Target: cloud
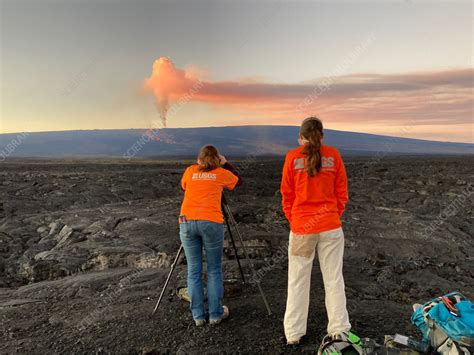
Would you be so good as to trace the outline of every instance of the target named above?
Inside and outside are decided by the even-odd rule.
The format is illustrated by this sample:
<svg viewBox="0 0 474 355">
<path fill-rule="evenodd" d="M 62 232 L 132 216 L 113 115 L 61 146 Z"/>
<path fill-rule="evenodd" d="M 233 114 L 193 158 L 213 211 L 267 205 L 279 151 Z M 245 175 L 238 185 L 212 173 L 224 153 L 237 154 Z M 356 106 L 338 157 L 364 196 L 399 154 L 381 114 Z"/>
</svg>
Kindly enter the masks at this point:
<svg viewBox="0 0 474 355">
<path fill-rule="evenodd" d="M 414 125 L 448 124 L 464 124 L 472 121 L 473 105 L 474 69 L 458 69 L 439 71 L 392 74 L 383 74 L 365 73 L 321 78 L 310 83 L 269 83 L 258 79 L 227 81 L 214 81 L 201 79 L 196 71 L 176 68 L 169 58 L 161 58 L 154 62 L 152 75 L 145 80 L 144 88 L 154 95 L 161 115 L 166 116 L 169 107 L 184 97 L 189 101 L 207 103 L 211 105 L 225 106 L 254 117 L 277 118 L 299 118 L 312 114 L 322 114 L 324 119 L 336 122 L 359 122 L 369 120 L 391 123 L 404 121 Z M 199 90 L 193 90 L 199 82 Z"/>
</svg>

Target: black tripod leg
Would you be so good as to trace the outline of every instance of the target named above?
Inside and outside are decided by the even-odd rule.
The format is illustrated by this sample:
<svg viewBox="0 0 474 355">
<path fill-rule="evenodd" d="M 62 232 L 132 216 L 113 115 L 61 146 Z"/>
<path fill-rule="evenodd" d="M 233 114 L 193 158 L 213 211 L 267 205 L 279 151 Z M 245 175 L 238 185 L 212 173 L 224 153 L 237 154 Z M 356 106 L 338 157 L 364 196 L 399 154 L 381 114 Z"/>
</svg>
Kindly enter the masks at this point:
<svg viewBox="0 0 474 355">
<path fill-rule="evenodd" d="M 181 243 L 181 245 L 176 256 L 172 265 L 171 264 L 171 269 L 169 274 L 164 285 L 156 305 L 154 309 L 152 314 L 154 315 L 156 312 L 161 302 L 171 277 L 176 265 L 177 265 L 179 258 L 183 250 L 183 246 Z"/>
<path fill-rule="evenodd" d="M 238 254 L 238 251 L 236 247 L 234 239 L 232 233 L 231 229 L 227 215 L 226 216 L 225 220 L 226 222 L 227 228 L 229 235 L 235 254 L 238 265 L 242 279 L 242 280 L 245 284 L 245 278 Z"/>
<path fill-rule="evenodd" d="M 262 288 L 260 284 L 260 281 L 248 253 L 243 241 L 243 239 L 238 228 L 237 224 L 227 203 L 224 203 L 225 210 L 231 224 L 233 225 L 241 244 L 244 251 L 245 256 L 250 266 L 253 278 L 256 282 L 258 288 L 267 310 L 268 315 L 272 314 L 269 304 L 266 298 Z"/>
</svg>

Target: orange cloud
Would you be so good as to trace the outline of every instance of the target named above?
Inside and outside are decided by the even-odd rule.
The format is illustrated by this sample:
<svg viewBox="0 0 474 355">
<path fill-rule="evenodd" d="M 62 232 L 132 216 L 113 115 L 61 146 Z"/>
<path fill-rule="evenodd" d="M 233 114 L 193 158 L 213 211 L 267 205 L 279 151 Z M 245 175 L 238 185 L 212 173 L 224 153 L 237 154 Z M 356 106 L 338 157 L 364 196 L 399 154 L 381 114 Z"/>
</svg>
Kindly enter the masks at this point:
<svg viewBox="0 0 474 355">
<path fill-rule="evenodd" d="M 391 124 L 403 121 L 416 125 L 461 124 L 472 122 L 473 106 L 474 69 L 463 69 L 428 72 L 393 74 L 373 74 L 369 73 L 321 78 L 313 83 L 267 83 L 258 79 L 229 81 L 211 81 L 200 78 L 196 71 L 176 68 L 169 58 L 161 58 L 154 62 L 152 75 L 144 81 L 144 89 L 153 94 L 160 114 L 166 125 L 166 117 L 171 106 L 193 101 L 227 106 L 240 111 L 248 116 L 283 119 L 294 118 L 316 113 L 320 114 L 334 122 L 362 122 L 371 121 Z"/>
</svg>

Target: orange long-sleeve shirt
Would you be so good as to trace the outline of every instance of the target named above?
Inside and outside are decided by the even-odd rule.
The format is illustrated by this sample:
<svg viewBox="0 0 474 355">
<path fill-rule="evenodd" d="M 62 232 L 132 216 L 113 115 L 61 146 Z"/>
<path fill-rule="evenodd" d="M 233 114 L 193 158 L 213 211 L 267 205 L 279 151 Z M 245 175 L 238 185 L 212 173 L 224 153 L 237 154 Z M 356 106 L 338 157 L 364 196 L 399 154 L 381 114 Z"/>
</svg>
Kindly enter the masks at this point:
<svg viewBox="0 0 474 355">
<path fill-rule="evenodd" d="M 335 229 L 341 226 L 340 216 L 342 215 L 348 200 L 347 178 L 343 162 L 338 150 L 329 146 L 321 145 L 322 167 L 319 173 L 311 178 L 306 171 L 306 156 L 302 153 L 303 147 L 299 147 L 287 153 L 283 169 L 281 188 L 283 210 L 293 232 L 297 234 L 312 234 Z"/>
</svg>

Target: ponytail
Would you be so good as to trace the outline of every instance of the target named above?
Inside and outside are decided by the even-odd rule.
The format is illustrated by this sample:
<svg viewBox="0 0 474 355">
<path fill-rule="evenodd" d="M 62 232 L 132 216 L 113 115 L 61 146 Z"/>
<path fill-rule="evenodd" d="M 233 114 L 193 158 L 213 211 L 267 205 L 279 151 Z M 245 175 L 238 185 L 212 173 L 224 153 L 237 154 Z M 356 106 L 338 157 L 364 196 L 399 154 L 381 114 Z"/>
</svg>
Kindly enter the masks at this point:
<svg viewBox="0 0 474 355">
<path fill-rule="evenodd" d="M 307 159 L 306 169 L 309 176 L 313 176 L 317 174 L 321 169 L 322 164 L 321 153 L 321 141 L 323 137 L 323 125 L 320 119 L 316 117 L 309 117 L 304 120 L 301 127 L 300 132 L 304 139 L 306 140 L 304 149 L 303 149 L 302 153 L 306 155 Z"/>
</svg>

